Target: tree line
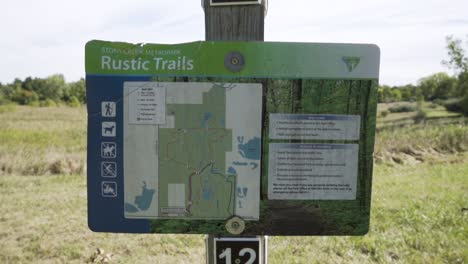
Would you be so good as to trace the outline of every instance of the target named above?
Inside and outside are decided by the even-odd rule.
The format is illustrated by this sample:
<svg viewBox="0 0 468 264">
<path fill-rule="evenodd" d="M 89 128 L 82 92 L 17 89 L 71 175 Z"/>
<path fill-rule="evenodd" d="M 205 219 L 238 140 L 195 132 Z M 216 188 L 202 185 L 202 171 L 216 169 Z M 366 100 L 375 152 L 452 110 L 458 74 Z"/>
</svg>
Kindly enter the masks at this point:
<svg viewBox="0 0 468 264">
<path fill-rule="evenodd" d="M 383 85 L 379 86 L 378 95 L 378 103 L 386 103 L 404 101 L 415 101 L 422 100 L 429 101 L 446 100 L 452 98 L 458 98 L 464 94 L 463 87 L 459 83 L 457 78 L 449 75 L 443 71 L 423 78 L 419 80 L 417 85 L 410 84 L 401 86 L 393 86 Z"/>
<path fill-rule="evenodd" d="M 435 103 L 444 105 L 448 110 L 462 113 L 468 116 L 468 58 L 465 50 L 462 46 L 462 40 L 450 36 L 446 38 L 448 56 L 449 60 L 441 62 L 456 73 L 453 77 L 443 72 L 433 74 L 423 78 L 418 81 L 417 85 L 410 84 L 401 86 L 396 86 L 392 87 L 385 85 L 380 86 L 378 92 L 378 102 L 383 103 L 403 101 L 430 101 Z M 466 44 L 468 44 L 467 38 Z"/>
<path fill-rule="evenodd" d="M 417 85 L 410 84 L 401 86 L 396 86 L 392 87 L 385 85 L 380 86 L 378 90 L 378 103 L 405 101 L 429 101 L 443 105 L 450 111 L 456 111 L 468 116 L 468 59 L 465 49 L 462 47 L 463 41 L 450 36 L 446 38 L 448 56 L 449 60 L 441 62 L 456 73 L 454 76 L 441 72 L 420 79 Z M 49 106 L 63 103 L 68 105 L 75 106 L 86 103 L 86 91 L 84 78 L 74 82 L 66 83 L 63 75 L 59 74 L 55 74 L 45 78 L 35 78 L 29 77 L 24 80 L 16 79 L 11 83 L 4 85 L 0 83 L 0 104 L 10 103 L 11 102 L 23 105 L 42 106 Z"/>
<path fill-rule="evenodd" d="M 45 78 L 36 78 L 28 77 L 23 80 L 16 78 L 12 83 L 6 84 L 0 83 L 0 104 L 15 103 L 23 105 L 40 106 L 54 106 L 60 104 L 66 104 L 72 106 L 78 106 L 86 103 L 86 93 L 85 80 L 82 78 L 75 82 L 66 83 L 64 76 L 61 74 L 56 74 Z"/>
</svg>

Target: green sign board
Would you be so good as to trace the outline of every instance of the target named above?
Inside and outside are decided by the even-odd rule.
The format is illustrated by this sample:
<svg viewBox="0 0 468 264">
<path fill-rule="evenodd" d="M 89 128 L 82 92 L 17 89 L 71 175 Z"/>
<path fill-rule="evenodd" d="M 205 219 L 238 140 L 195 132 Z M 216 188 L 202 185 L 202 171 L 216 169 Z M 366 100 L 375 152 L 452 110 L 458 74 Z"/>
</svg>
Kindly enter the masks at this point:
<svg viewBox="0 0 468 264">
<path fill-rule="evenodd" d="M 379 49 L 375 45 L 355 44 L 240 42 L 197 42 L 173 45 L 151 44 L 143 45 L 92 40 L 86 46 L 86 75 L 89 118 L 88 127 L 88 205 L 89 225 L 92 230 L 110 232 L 171 233 L 203 233 L 223 235 L 362 235 L 368 231 L 379 67 Z"/>
</svg>

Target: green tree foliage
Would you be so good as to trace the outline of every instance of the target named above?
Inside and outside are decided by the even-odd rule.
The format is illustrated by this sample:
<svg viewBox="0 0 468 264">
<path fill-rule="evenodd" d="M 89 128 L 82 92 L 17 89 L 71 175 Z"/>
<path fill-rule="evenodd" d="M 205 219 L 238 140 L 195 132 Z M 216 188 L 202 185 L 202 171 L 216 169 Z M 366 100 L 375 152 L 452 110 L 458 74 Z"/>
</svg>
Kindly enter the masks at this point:
<svg viewBox="0 0 468 264">
<path fill-rule="evenodd" d="M 85 81 L 82 77 L 79 81 L 68 83 L 66 83 L 63 75 L 59 74 L 55 74 L 45 78 L 36 78 L 28 77 L 23 80 L 17 78 L 11 83 L 5 85 L 0 83 L 0 104 L 5 104 L 12 102 L 24 105 L 41 106 L 53 106 L 61 103 L 65 103 L 72 106 L 78 106 L 86 103 L 86 94 Z"/>
<path fill-rule="evenodd" d="M 6 97 L 4 93 L 4 89 L 5 87 L 1 82 L 0 85 L 0 105 L 8 103 L 8 99 Z"/>
<path fill-rule="evenodd" d="M 378 102 L 381 103 L 385 103 L 401 101 L 402 99 L 402 91 L 396 87 L 392 87 L 385 85 L 379 87 L 377 97 L 378 95 Z"/>
<path fill-rule="evenodd" d="M 385 85 L 380 86 L 378 92 L 378 103 L 386 103 L 402 101 L 416 101 L 421 97 L 426 101 L 442 101 L 460 96 L 459 88 L 457 87 L 462 83 L 459 78 L 451 77 L 446 73 L 440 72 L 442 73 L 436 73 L 420 79 L 417 86 L 410 84 L 402 86 L 396 86 L 392 87 Z M 468 81 L 468 73 L 466 77 Z"/>
<path fill-rule="evenodd" d="M 38 96 L 34 91 L 30 91 L 19 88 L 17 88 L 11 99 L 11 101 L 24 105 L 33 104 L 33 102 L 37 102 L 39 97 Z"/>
<path fill-rule="evenodd" d="M 419 85 L 421 93 L 426 101 L 431 101 L 435 99 L 447 99 L 454 96 L 456 85 L 456 78 L 451 77 L 447 74 L 442 72 L 441 73 L 437 73 L 421 79 L 420 78 Z"/>
<path fill-rule="evenodd" d="M 404 101 L 412 101 L 417 95 L 418 94 L 414 93 L 416 90 L 416 86 L 410 84 L 398 88 L 401 93 L 401 100 Z"/>
<path fill-rule="evenodd" d="M 38 93 L 40 97 L 41 101 L 42 100 L 50 99 L 56 102 L 62 101 L 61 100 L 64 94 L 64 90 L 66 89 L 66 83 L 63 75 L 59 74 L 55 74 L 50 76 L 45 79 L 45 85 L 41 87 L 41 89 Z"/>
<path fill-rule="evenodd" d="M 448 53 L 449 59 L 448 61 L 444 60 L 442 63 L 447 66 L 451 69 L 455 70 L 458 73 L 467 73 L 468 71 L 468 57 L 466 57 L 465 51 L 462 46 L 462 40 L 458 39 L 456 39 L 452 36 L 447 36 L 446 38 L 447 46 L 446 46 Z M 468 44 L 468 39 L 467 42 Z"/>
<path fill-rule="evenodd" d="M 391 89 L 391 96 L 394 100 L 395 101 L 401 101 L 402 99 L 402 94 L 400 90 L 398 89 Z"/>
<path fill-rule="evenodd" d="M 446 47 L 447 49 L 449 60 L 441 62 L 453 70 L 454 70 L 457 76 L 457 83 L 455 88 L 454 97 L 461 98 L 458 103 L 459 103 L 459 107 L 464 115 L 468 116 L 468 58 L 466 54 L 466 50 L 462 46 L 462 40 L 454 38 L 453 36 L 448 36 L 446 39 L 447 45 Z M 466 42 L 468 46 L 468 38 Z"/>
<path fill-rule="evenodd" d="M 84 104 L 86 101 L 86 92 L 85 81 L 82 77 L 79 81 L 69 83 L 64 93 L 64 101 L 68 102 L 72 102 L 73 98 L 77 100 L 80 103 Z"/>
</svg>

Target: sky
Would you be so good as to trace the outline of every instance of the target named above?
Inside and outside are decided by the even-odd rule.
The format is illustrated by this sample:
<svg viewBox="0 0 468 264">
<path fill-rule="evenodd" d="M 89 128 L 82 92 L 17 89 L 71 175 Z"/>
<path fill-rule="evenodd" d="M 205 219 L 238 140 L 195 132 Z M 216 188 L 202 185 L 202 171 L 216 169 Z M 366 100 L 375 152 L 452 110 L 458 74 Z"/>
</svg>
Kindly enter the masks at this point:
<svg viewBox="0 0 468 264">
<path fill-rule="evenodd" d="M 42 0 L 17 0 L 3 2 L 0 20 L 0 82 L 8 83 L 17 78 L 23 79 L 29 76 L 42 78 L 57 73 L 63 73 L 67 81 L 75 81 L 84 76 L 84 48 L 87 41 L 94 39 L 140 43 L 179 43 L 204 40 L 204 14 L 200 0 L 163 1 L 159 0 L 126 1 L 122 0 L 76 1 Z M 377 44 L 381 50 L 380 83 L 390 85 L 416 84 L 419 79 L 434 73 L 449 70 L 440 62 L 447 58 L 445 38 L 448 34 L 468 41 L 468 1 L 464 0 L 334 0 L 322 1 L 300 0 L 269 0 L 267 15 L 265 21 L 265 41 L 301 42 L 364 43 Z"/>
</svg>

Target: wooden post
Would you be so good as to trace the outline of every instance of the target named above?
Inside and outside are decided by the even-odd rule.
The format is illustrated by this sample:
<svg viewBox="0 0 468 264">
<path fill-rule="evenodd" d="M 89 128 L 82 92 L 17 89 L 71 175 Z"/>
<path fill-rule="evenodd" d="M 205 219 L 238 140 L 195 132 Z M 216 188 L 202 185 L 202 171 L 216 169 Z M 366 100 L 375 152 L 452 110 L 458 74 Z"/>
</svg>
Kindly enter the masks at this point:
<svg viewBox="0 0 468 264">
<path fill-rule="evenodd" d="M 210 6 L 210 0 L 202 0 L 205 13 L 205 39 L 215 41 L 264 41 L 264 23 L 266 0 L 262 0 L 262 4 L 256 5 L 243 5 L 221 6 Z"/>
<path fill-rule="evenodd" d="M 264 41 L 264 20 L 266 12 L 266 0 L 262 0 L 261 4 L 255 5 L 210 6 L 210 0 L 202 0 L 202 4 L 205 14 L 205 39 L 211 41 Z M 207 254 L 206 252 L 207 263 L 210 264 L 215 263 L 213 251 L 214 245 L 214 240 L 215 236 L 208 234 L 206 242 Z M 267 263 L 267 240 L 263 235 L 260 238 L 262 242 L 261 244 L 263 257 L 263 263 Z"/>
</svg>

